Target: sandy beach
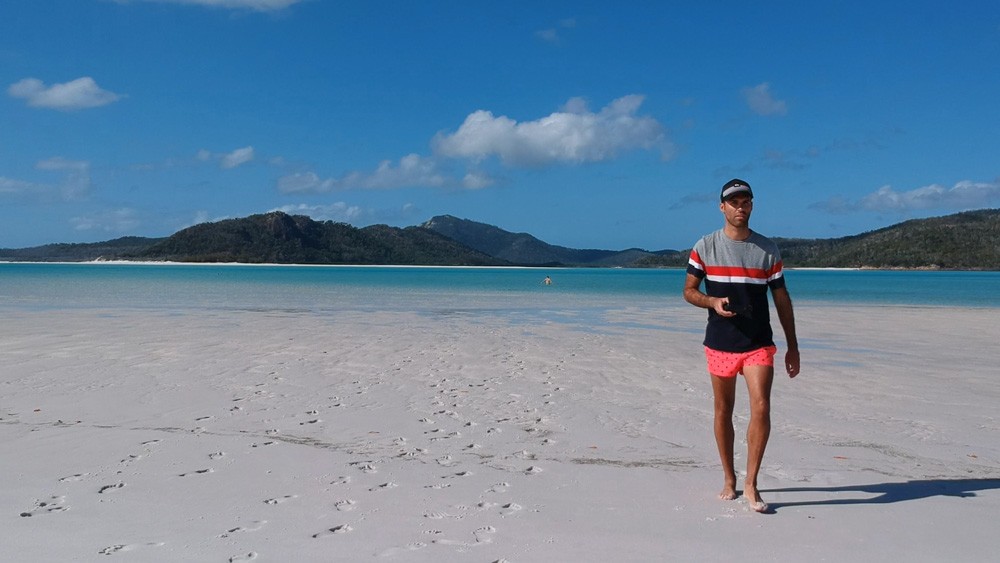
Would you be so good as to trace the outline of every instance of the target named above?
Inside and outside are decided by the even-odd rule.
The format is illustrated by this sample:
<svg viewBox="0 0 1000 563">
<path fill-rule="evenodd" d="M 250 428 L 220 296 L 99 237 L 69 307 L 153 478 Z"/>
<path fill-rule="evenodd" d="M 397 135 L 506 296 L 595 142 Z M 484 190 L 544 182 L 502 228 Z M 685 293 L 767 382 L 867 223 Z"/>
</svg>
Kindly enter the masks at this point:
<svg viewBox="0 0 1000 563">
<path fill-rule="evenodd" d="M 779 373 L 774 387 L 773 429 L 759 484 L 774 513 L 757 515 L 743 500 L 720 501 L 721 474 L 711 430 L 711 392 L 700 346 L 704 312 L 682 305 L 622 308 L 597 327 L 574 321 L 527 323 L 509 316 L 440 312 L 161 311 L 73 310 L 10 311 L 0 326 L 0 469 L 4 477 L 0 559 L 11 561 L 598 561 L 845 561 L 989 561 L 1000 551 L 995 519 L 1000 510 L 1000 387 L 996 381 L 1000 334 L 994 310 L 814 305 L 796 303 L 804 369 L 794 381 Z M 738 443 L 746 422 L 745 394 L 741 388 L 737 424 Z M 744 446 L 737 443 L 737 465 L 742 467 Z"/>
</svg>

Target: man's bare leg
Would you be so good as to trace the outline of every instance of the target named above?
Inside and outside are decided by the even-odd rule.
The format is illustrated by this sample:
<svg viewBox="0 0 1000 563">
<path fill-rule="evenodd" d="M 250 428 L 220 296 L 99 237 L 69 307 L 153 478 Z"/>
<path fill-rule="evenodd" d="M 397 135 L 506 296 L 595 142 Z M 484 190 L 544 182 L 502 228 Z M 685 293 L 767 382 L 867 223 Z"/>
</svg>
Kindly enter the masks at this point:
<svg viewBox="0 0 1000 563">
<path fill-rule="evenodd" d="M 733 500 L 739 497 L 736 491 L 736 477 L 734 465 L 734 427 L 732 419 L 735 401 L 736 387 L 736 377 L 725 378 L 711 375 L 714 398 L 714 431 L 721 462 L 724 473 L 724 485 L 718 497 L 724 500 Z"/>
<path fill-rule="evenodd" d="M 743 495 L 748 499 L 751 508 L 759 513 L 767 511 L 768 507 L 759 494 L 757 486 L 757 478 L 768 440 L 770 431 L 770 397 L 774 371 L 772 366 L 744 366 L 744 372 L 748 389 L 750 408 L 750 419 L 747 431 L 748 454 L 747 459 L 747 471 Z"/>
</svg>

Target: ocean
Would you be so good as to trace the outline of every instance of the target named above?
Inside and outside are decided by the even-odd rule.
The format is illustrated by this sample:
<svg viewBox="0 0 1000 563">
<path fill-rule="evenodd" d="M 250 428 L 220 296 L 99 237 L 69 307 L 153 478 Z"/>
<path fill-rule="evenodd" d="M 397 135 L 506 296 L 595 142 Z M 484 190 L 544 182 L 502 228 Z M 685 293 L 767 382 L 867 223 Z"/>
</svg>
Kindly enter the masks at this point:
<svg viewBox="0 0 1000 563">
<path fill-rule="evenodd" d="M 321 313 L 342 310 L 398 310 L 468 312 L 485 311 L 555 311 L 667 306 L 683 304 L 681 293 L 685 272 L 679 269 L 492 268 L 248 265 L 132 264 L 113 263 L 0 263 L 0 309 L 15 310 L 103 309 L 296 311 Z M 819 306 L 835 304 L 991 308 L 1000 307 L 994 296 L 1000 294 L 1000 272 L 821 270 L 786 270 L 787 285 L 794 302 Z M 552 285 L 542 283 L 546 275 L 552 277 Z"/>
</svg>

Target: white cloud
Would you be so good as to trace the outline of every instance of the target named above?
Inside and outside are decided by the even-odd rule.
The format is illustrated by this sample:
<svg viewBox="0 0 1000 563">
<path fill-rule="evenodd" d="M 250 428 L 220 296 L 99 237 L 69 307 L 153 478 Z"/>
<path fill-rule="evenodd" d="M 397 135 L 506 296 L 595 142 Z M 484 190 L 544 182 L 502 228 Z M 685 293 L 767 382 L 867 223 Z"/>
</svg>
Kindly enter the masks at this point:
<svg viewBox="0 0 1000 563">
<path fill-rule="evenodd" d="M 536 37 L 540 38 L 544 41 L 551 43 L 559 43 L 559 38 L 558 31 L 554 28 L 549 28 L 541 30 L 535 32 Z"/>
<path fill-rule="evenodd" d="M 85 161 L 76 161 L 67 159 L 63 157 L 53 157 L 51 158 L 42 160 L 36 163 L 36 168 L 40 170 L 65 170 L 79 172 L 83 172 L 89 170 L 90 166 L 89 162 Z"/>
<path fill-rule="evenodd" d="M 86 161 L 77 161 L 66 159 L 62 157 L 53 157 L 36 163 L 35 167 L 39 170 L 63 172 L 65 176 L 60 188 L 64 200 L 75 200 L 82 199 L 91 189 L 90 169 L 90 163 Z"/>
<path fill-rule="evenodd" d="M 463 187 L 471 190 L 482 189 L 492 185 L 496 182 L 492 177 L 485 173 L 477 171 L 469 171 L 463 178 L 462 183 Z"/>
<path fill-rule="evenodd" d="M 636 115 L 643 101 L 643 96 L 633 95 L 617 99 L 598 112 L 591 112 L 581 98 L 570 99 L 560 111 L 534 121 L 519 123 L 505 116 L 495 117 L 491 112 L 483 110 L 470 114 L 455 133 L 439 133 L 431 141 L 435 153 L 429 157 L 409 153 L 396 162 L 384 160 L 371 172 L 354 171 L 339 177 L 324 178 L 312 171 L 297 172 L 278 178 L 277 187 L 282 194 L 321 193 L 350 189 L 389 189 L 409 187 L 459 187 L 472 190 L 486 188 L 498 182 L 493 175 L 483 170 L 482 161 L 495 157 L 504 164 L 518 166 L 540 166 L 558 164 L 575 164 L 610 160 L 627 151 L 639 149 L 658 149 L 663 159 L 672 157 L 672 148 L 660 123 L 651 117 Z M 448 159 L 464 159 L 469 167 L 464 174 L 451 174 Z"/>
<path fill-rule="evenodd" d="M 743 88 L 742 93 L 747 104 L 754 113 L 764 116 L 773 115 L 783 115 L 787 114 L 787 106 L 785 101 L 775 99 L 770 90 L 770 85 L 765 82 L 753 87 Z"/>
<path fill-rule="evenodd" d="M 1000 183 L 986 183 L 967 181 L 960 181 L 950 188 L 934 184 L 903 192 L 897 192 L 890 186 L 884 186 L 860 200 L 860 207 L 870 210 L 883 211 L 887 210 L 902 211 L 925 209 L 982 207 L 1000 201 Z"/>
<path fill-rule="evenodd" d="M 381 209 L 367 208 L 339 201 L 334 203 L 317 205 L 305 204 L 294 204 L 281 206 L 270 211 L 279 211 L 293 215 L 306 215 L 317 221 L 331 221 L 349 224 L 360 227 L 377 223 L 384 224 L 396 224 L 402 222 L 411 222 L 415 218 L 423 219 L 423 213 L 418 206 L 408 203 L 396 208 L 385 208 Z"/>
<path fill-rule="evenodd" d="M 332 204 L 322 205 L 308 205 L 304 204 L 292 205 L 288 205 L 277 208 L 271 211 L 280 211 L 294 215 L 306 215 L 318 221 L 330 221 L 350 223 L 362 217 L 365 214 L 361 207 L 350 205 L 344 202 L 337 202 Z"/>
<path fill-rule="evenodd" d="M 140 222 L 136 215 L 135 209 L 127 208 L 121 208 L 103 211 L 92 215 L 75 217 L 70 220 L 76 230 L 94 230 L 117 233 L 126 233 L 133 230 L 139 226 Z"/>
<path fill-rule="evenodd" d="M 15 195 L 22 195 L 32 193 L 38 193 L 46 191 L 48 187 L 43 185 L 25 181 L 3 177 L 0 177 L 0 194 Z"/>
<path fill-rule="evenodd" d="M 549 43 L 557 44 L 562 40 L 559 32 L 560 29 L 569 29 L 577 27 L 575 18 L 568 18 L 558 21 L 555 27 L 543 29 L 535 32 L 535 36 Z"/>
<path fill-rule="evenodd" d="M 469 115 L 454 134 L 438 134 L 433 141 L 435 153 L 454 158 L 483 159 L 494 155 L 506 164 L 518 166 L 538 166 L 559 163 L 579 163 L 609 160 L 626 151 L 666 146 L 664 128 L 652 117 L 635 115 L 645 98 L 639 95 L 630 95 L 615 100 L 597 113 L 590 112 L 581 99 L 573 99 L 566 103 L 564 110 L 536 120 L 520 123 L 505 116 L 496 117 L 490 111 L 480 110 Z M 663 154 L 666 158 L 668 153 L 665 149 Z"/>
<path fill-rule="evenodd" d="M 234 168 L 251 161 L 254 157 L 254 150 L 252 146 L 237 149 L 223 156 L 221 160 L 221 168 L 228 169 Z"/>
<path fill-rule="evenodd" d="M 442 187 L 452 183 L 451 179 L 438 171 L 436 160 L 413 154 L 402 157 L 397 164 L 387 160 L 380 163 L 375 170 L 369 173 L 352 172 L 341 178 L 321 178 L 314 172 L 295 173 L 281 177 L 278 181 L 278 189 L 283 193 L 324 193 L 339 189 L 386 189 L 421 186 Z"/>
<path fill-rule="evenodd" d="M 215 160 L 219 160 L 219 166 L 224 169 L 232 169 L 251 161 L 255 158 L 256 154 L 252 145 L 247 147 L 239 148 L 224 154 L 218 153 L 214 153 L 205 149 L 200 149 L 195 156 L 195 159 L 201 162 L 210 162 Z"/>
<path fill-rule="evenodd" d="M 416 154 L 410 154 L 400 159 L 397 165 L 388 160 L 382 161 L 373 173 L 366 175 L 353 174 L 343 181 L 349 186 L 356 186 L 373 189 L 395 188 L 413 186 L 425 186 L 440 187 L 445 185 L 448 181 L 446 177 L 438 172 L 436 162 L 432 159 L 424 158 Z"/>
<path fill-rule="evenodd" d="M 186 228 L 195 225 L 205 223 L 211 221 L 208 211 L 201 210 L 196 213 L 192 223 L 183 227 Z"/>
<path fill-rule="evenodd" d="M 216 8 L 249 10 L 261 12 L 274 11 L 282 10 L 302 1 L 303 0 L 115 0 L 120 4 L 126 4 L 136 1 L 152 2 L 168 4 L 193 5 Z"/>
<path fill-rule="evenodd" d="M 315 172 L 306 172 L 302 173 L 295 173 L 278 178 L 278 188 L 281 193 L 323 193 L 333 191 L 337 186 L 336 180 L 330 179 L 321 179 Z"/>
<path fill-rule="evenodd" d="M 911 211 L 936 209 L 955 210 L 981 208 L 1000 204 L 1000 181 L 992 182 L 975 182 L 966 180 L 958 182 L 951 188 L 935 184 L 900 192 L 887 185 L 855 201 L 846 200 L 842 198 L 834 198 L 816 205 L 820 209 L 834 213 L 852 212 L 862 210 L 868 211 L 905 213 Z"/>
<path fill-rule="evenodd" d="M 42 81 L 35 78 L 26 78 L 10 86 L 7 91 L 11 97 L 26 99 L 29 106 L 34 107 L 70 111 L 103 106 L 118 101 L 122 96 L 106 90 L 101 89 L 91 77 L 83 77 L 72 81 L 47 87 Z"/>
</svg>

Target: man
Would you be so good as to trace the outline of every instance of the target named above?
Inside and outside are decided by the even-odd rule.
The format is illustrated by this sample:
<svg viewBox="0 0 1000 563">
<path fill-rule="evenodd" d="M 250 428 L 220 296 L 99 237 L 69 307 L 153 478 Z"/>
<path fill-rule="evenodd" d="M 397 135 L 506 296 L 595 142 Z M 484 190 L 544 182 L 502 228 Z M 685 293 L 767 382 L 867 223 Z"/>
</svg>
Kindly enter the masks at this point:
<svg viewBox="0 0 1000 563">
<path fill-rule="evenodd" d="M 792 305 L 785 283 L 779 251 L 773 242 L 748 228 L 753 205 L 753 193 L 748 183 L 735 178 L 722 186 L 720 209 L 725 219 L 723 228 L 699 240 L 691 251 L 683 296 L 688 303 L 709 310 L 704 345 L 714 396 L 714 432 L 724 473 L 724 486 L 718 497 L 725 500 L 738 499 L 734 461 L 734 428 L 732 419 L 735 401 L 737 373 L 743 373 L 748 388 L 751 416 L 747 431 L 747 463 L 743 494 L 754 511 L 767 512 L 768 507 L 759 494 L 757 479 L 770 431 L 770 395 L 774 372 L 773 361 L 776 350 L 770 325 L 767 292 L 769 287 L 788 347 L 784 363 L 789 377 L 793 378 L 799 373 L 800 363 Z M 705 291 L 698 289 L 704 279 Z"/>
</svg>

